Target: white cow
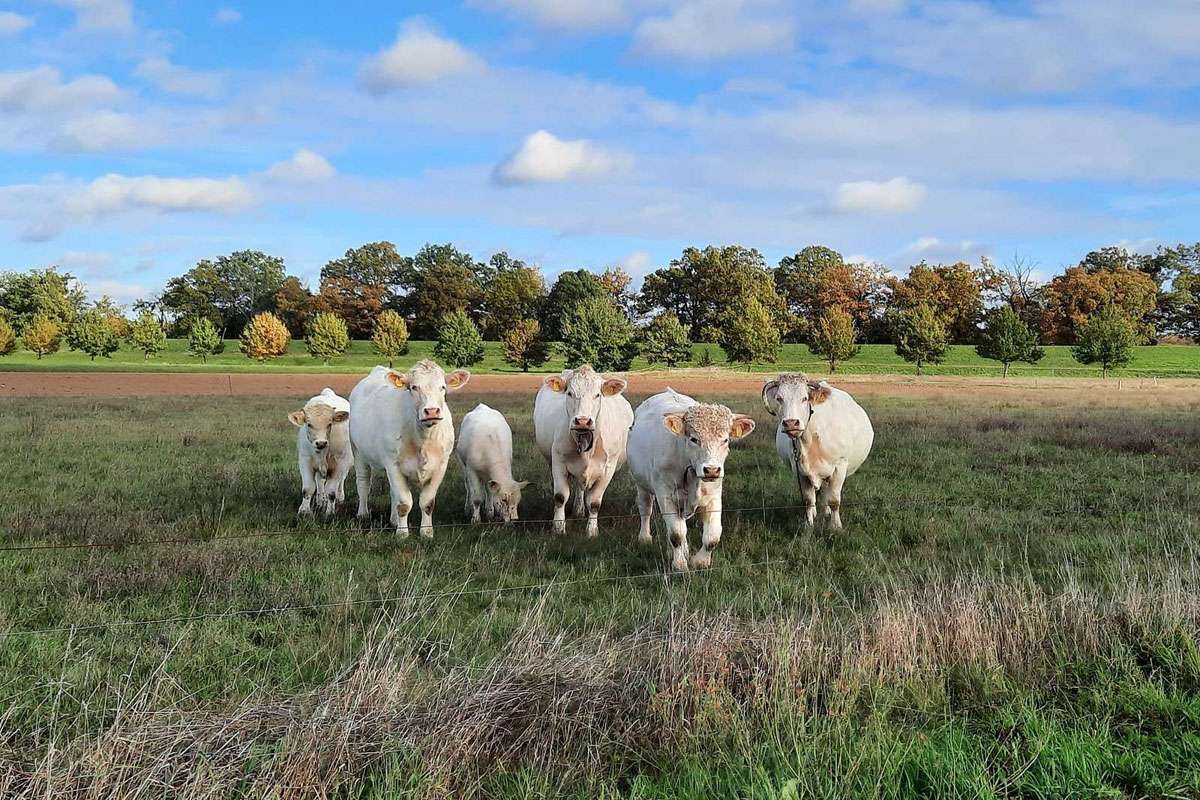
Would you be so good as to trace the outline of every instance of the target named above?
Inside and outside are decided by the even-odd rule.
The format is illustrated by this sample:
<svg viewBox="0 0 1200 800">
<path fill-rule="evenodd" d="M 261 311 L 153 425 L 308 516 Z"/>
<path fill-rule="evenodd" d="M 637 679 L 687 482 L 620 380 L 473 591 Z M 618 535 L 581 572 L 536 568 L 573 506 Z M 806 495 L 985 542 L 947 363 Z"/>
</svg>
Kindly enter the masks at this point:
<svg viewBox="0 0 1200 800">
<path fill-rule="evenodd" d="M 515 481 L 512 475 L 512 431 L 503 414 L 481 402 L 462 419 L 455 453 L 463 467 L 466 496 L 466 511 L 473 523 L 481 522 L 481 507 L 485 518 L 509 522 L 517 520 L 522 490 L 528 486 L 528 481 Z"/>
<path fill-rule="evenodd" d="M 469 380 L 470 372 L 458 369 L 447 376 L 439 365 L 423 359 L 403 374 L 379 365 L 356 385 L 350 396 L 350 434 L 354 449 L 357 486 L 359 496 L 358 515 L 361 520 L 369 518 L 368 500 L 375 469 L 385 471 L 390 487 L 391 521 L 403 538 L 408 535 L 408 515 L 412 508 L 413 490 L 418 490 L 421 513 L 421 536 L 433 537 L 433 511 L 437 492 L 443 479 L 454 443 L 453 422 L 446 398 L 447 392 L 461 388 Z"/>
<path fill-rule="evenodd" d="M 827 383 L 810 381 L 803 373 L 791 373 L 767 382 L 762 389 L 763 402 L 769 412 L 780 418 L 776 439 L 777 452 L 796 477 L 805 499 L 807 525 L 815 523 L 818 492 L 823 490 L 824 510 L 833 528 L 841 528 L 840 508 L 844 481 L 861 466 L 869 455 L 873 442 L 873 430 L 869 417 L 850 394 Z"/>
<path fill-rule="evenodd" d="M 690 567 L 705 568 L 711 566 L 712 551 L 717 547 L 722 533 L 722 491 L 725 461 L 732 441 L 740 439 L 753 431 L 756 422 L 748 416 L 735 413 L 725 406 L 704 404 L 669 388 L 639 404 L 630 436 L 629 465 L 636 483 L 641 521 L 639 541 L 646 545 L 651 542 L 651 520 L 656 502 L 663 517 L 673 551 L 672 566 L 677 572 L 689 569 L 687 522 L 699 509 L 703 522 L 702 546 L 691 559 Z"/>
<path fill-rule="evenodd" d="M 350 403 L 327 386 L 320 394 L 310 399 L 301 410 L 289 413 L 289 420 L 298 428 L 297 445 L 299 468 L 302 484 L 302 501 L 298 510 L 299 514 L 311 514 L 313 496 L 329 515 L 335 512 L 337 503 L 344 500 L 344 483 L 353 462 L 353 457 L 347 423 L 350 413 Z"/>
<path fill-rule="evenodd" d="M 534 420 L 535 436 L 539 449 L 550 464 L 554 491 L 554 524 L 556 532 L 565 533 L 565 507 L 571 492 L 575 491 L 575 513 L 580 516 L 586 507 L 588 515 L 587 536 L 598 536 L 598 515 L 605 492 L 615 472 L 625 462 L 628 433 L 633 419 L 632 407 L 621 394 L 628 384 L 621 378 L 606 379 L 586 363 L 575 369 L 546 377 L 535 399 Z"/>
</svg>

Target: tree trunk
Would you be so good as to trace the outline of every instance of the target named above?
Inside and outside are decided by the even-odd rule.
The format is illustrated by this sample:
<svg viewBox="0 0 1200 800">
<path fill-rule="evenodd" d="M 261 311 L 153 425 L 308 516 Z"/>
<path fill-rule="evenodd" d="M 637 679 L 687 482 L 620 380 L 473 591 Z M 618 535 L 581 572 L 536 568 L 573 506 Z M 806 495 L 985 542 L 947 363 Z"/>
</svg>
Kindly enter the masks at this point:
<svg viewBox="0 0 1200 800">
<path fill-rule="evenodd" d="M 1009 363 L 1004 361 L 1003 366 L 1003 377 L 1007 379 L 1009 372 Z"/>
</svg>

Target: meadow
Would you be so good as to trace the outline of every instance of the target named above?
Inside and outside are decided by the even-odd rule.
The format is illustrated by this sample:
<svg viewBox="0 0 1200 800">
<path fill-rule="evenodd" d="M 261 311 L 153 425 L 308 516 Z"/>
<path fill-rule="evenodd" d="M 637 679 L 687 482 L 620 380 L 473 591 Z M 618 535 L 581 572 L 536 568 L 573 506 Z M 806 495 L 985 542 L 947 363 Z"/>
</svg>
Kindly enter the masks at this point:
<svg viewBox="0 0 1200 800">
<path fill-rule="evenodd" d="M 711 396 L 755 417 L 760 427 L 731 454 L 725 486 L 725 534 L 710 572 L 669 576 L 661 528 L 651 549 L 637 546 L 632 480 L 620 471 L 605 500 L 600 538 L 588 542 L 575 522 L 565 537 L 549 532 L 548 469 L 532 445 L 531 396 L 488 395 L 515 427 L 517 477 L 532 480 L 519 526 L 465 526 L 460 468 L 453 463 L 438 501 L 436 538 L 399 540 L 386 529 L 358 529 L 348 507 L 334 521 L 298 521 L 292 397 L 10 399 L 0 409 L 0 455 L 9 488 L 0 510 L 0 797 L 689 797 L 1200 797 L 1200 491 L 1200 396 L 1173 388 L 1062 393 L 988 386 L 950 399 L 877 391 L 861 399 L 877 429 L 873 457 L 846 485 L 843 532 L 800 527 L 794 486 L 773 451 L 773 422 L 754 395 Z M 451 398 L 456 418 L 483 399 L 469 388 Z M 374 526 L 384 525 L 386 489 L 376 485 Z"/>
<path fill-rule="evenodd" d="M 125 346 L 111 357 L 92 360 L 81 352 L 64 350 L 41 359 L 25 350 L 0 358 L 0 371 L 46 371 L 219 372 L 363 372 L 381 361 L 368 341 L 353 341 L 346 355 L 332 360 L 328 366 L 308 354 L 303 341 L 291 341 L 288 355 L 261 363 L 249 359 L 239 352 L 237 340 L 226 341 L 224 353 L 209 357 L 206 363 L 187 353 L 187 340 L 171 339 L 165 352 L 149 359 Z M 1131 365 L 1114 371 L 1115 376 L 1144 377 L 1200 377 L 1200 345 L 1156 345 L 1137 347 Z M 1009 373 L 1015 377 L 1099 377 L 1100 367 L 1082 365 L 1072 359 L 1069 346 L 1047 346 L 1045 357 L 1035 365 L 1013 364 Z M 915 367 L 898 357 L 890 344 L 867 344 L 856 358 L 839 366 L 842 374 L 915 374 Z M 1000 364 L 980 358 L 971 345 L 952 345 L 943 364 L 923 367 L 923 374 L 992 377 L 1003 374 Z M 752 364 L 752 371 L 797 370 L 824 373 L 828 367 L 802 344 L 785 344 L 776 364 Z M 484 360 L 470 369 L 483 373 L 511 373 L 519 371 L 504 361 L 502 344 L 486 341 Z M 715 365 L 746 371 L 745 365 L 728 364 L 721 348 L 714 344 L 694 344 L 692 367 L 699 364 L 706 349 Z M 409 353 L 396 360 L 396 366 L 406 367 L 421 358 L 432 357 L 434 342 L 412 341 Z M 539 371 L 559 371 L 565 366 L 559 354 Z M 652 368 L 640 357 L 632 364 L 635 371 Z"/>
</svg>

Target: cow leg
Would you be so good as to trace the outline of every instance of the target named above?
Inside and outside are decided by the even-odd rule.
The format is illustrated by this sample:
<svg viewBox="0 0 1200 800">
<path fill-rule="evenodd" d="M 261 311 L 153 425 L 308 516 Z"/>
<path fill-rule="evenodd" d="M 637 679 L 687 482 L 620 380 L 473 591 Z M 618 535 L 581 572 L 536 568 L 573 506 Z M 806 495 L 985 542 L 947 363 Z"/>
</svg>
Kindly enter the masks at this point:
<svg viewBox="0 0 1200 800">
<path fill-rule="evenodd" d="M 302 483 L 302 501 L 298 510 L 298 514 L 305 515 L 310 515 L 313 513 L 312 504 L 312 500 L 317 488 L 314 472 L 310 464 L 305 463 L 305 459 L 301 459 L 300 464 L 300 472 Z"/>
<path fill-rule="evenodd" d="M 609 473 L 600 477 L 586 492 L 586 501 L 588 520 L 586 534 L 589 538 L 598 536 L 598 516 L 607 487 L 611 481 L 613 475 Z"/>
<path fill-rule="evenodd" d="M 484 492 L 478 475 L 470 468 L 464 468 L 464 478 L 466 486 L 466 512 L 469 516 L 472 523 L 477 524 L 481 522 L 481 508 L 483 504 Z"/>
<path fill-rule="evenodd" d="M 419 498 L 422 519 L 420 532 L 421 538 L 432 539 L 434 535 L 434 525 L 433 518 L 436 496 L 445 474 L 446 467 L 444 463 L 440 470 L 431 476 L 430 480 L 421 487 Z"/>
<path fill-rule="evenodd" d="M 816 516 L 817 494 L 817 485 L 804 476 L 801 481 L 802 485 L 805 507 L 805 517 L 807 526 L 812 527 L 815 525 Z"/>
<path fill-rule="evenodd" d="M 639 544 L 648 545 L 652 543 L 651 526 L 651 521 L 655 505 L 655 498 L 653 493 L 638 486 L 637 492 L 637 500 L 640 516 L 640 527 L 638 537 Z"/>
<path fill-rule="evenodd" d="M 695 569 L 706 569 L 711 567 L 712 553 L 717 547 L 720 541 L 722 533 L 722 505 L 721 494 L 709 498 L 707 504 L 700 509 L 703 521 L 702 546 L 691 558 L 691 567 Z"/>
<path fill-rule="evenodd" d="M 370 517 L 369 506 L 369 499 L 374 471 L 355 451 L 355 464 L 356 486 L 358 498 L 357 518 L 361 522 L 369 521 Z"/>
<path fill-rule="evenodd" d="M 395 464 L 389 464 L 386 468 L 386 472 L 389 483 L 391 504 L 391 523 L 396 529 L 401 538 L 408 538 L 409 532 L 407 518 L 412 506 L 412 494 L 406 479 Z"/>
<path fill-rule="evenodd" d="M 672 550 L 672 569 L 681 572 L 688 572 L 688 563 L 689 547 L 687 539 L 687 524 L 682 512 L 682 508 L 676 503 L 674 498 L 658 494 L 657 501 Z"/>
<path fill-rule="evenodd" d="M 845 465 L 838 465 L 829 479 L 827 483 L 825 494 L 825 509 L 829 519 L 830 527 L 835 530 L 842 528 L 840 510 L 842 490 L 846 476 Z"/>
<path fill-rule="evenodd" d="M 565 509 L 570 489 L 570 482 L 565 465 L 552 463 L 552 477 L 554 492 L 553 526 L 556 533 L 562 534 L 566 533 Z"/>
</svg>

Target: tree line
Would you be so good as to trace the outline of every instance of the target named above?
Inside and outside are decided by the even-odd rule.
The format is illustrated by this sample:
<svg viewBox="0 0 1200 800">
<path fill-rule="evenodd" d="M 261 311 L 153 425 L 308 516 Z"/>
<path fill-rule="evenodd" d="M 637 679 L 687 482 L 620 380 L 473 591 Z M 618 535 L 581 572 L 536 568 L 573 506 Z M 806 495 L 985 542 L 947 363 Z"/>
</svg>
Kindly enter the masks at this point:
<svg viewBox="0 0 1200 800">
<path fill-rule="evenodd" d="M 161 293 L 133 304 L 134 320 L 107 297 L 90 304 L 79 280 L 55 268 L 0 274 L 0 353 L 19 338 L 38 356 L 57 350 L 61 341 L 94 357 L 110 355 L 124 339 L 150 356 L 165 347 L 165 336 L 188 338 L 190 351 L 202 358 L 221 349 L 225 339 L 239 339 L 247 356 L 266 359 L 285 351 L 291 338 L 304 338 L 312 355 L 327 360 L 345 351 L 351 339 L 372 339 L 377 352 L 391 359 L 406 351 L 408 338 L 436 340 L 438 356 L 455 365 L 481 360 L 484 340 L 503 340 L 506 360 L 526 370 L 543 364 L 558 346 L 569 364 L 589 361 L 607 369 L 625 369 L 638 353 L 651 362 L 673 366 L 691 361 L 693 342 L 719 344 L 732 362 L 774 361 L 782 342 L 804 342 L 833 368 L 856 354 L 860 342 L 889 342 L 918 368 L 941 360 L 949 344 L 974 344 L 981 355 L 1009 363 L 1040 359 L 1041 344 L 1071 344 L 1082 361 L 1116 367 L 1134 344 L 1148 344 L 1169 337 L 1192 341 L 1200 335 L 1200 242 L 1139 254 L 1117 247 L 1097 249 L 1046 282 L 1037 281 L 1032 263 L 1016 258 L 1001 267 L 984 258 L 978 265 L 917 263 L 901 278 L 878 264 L 850 262 L 830 248 L 813 244 L 771 266 L 757 250 L 734 245 L 685 248 L 677 258 L 648 274 L 635 292 L 631 275 L 617 266 L 598 274 L 583 269 L 563 272 L 548 284 L 540 270 L 500 251 L 484 262 L 449 244 L 427 244 L 412 256 L 402 254 L 388 241 L 354 248 L 323 266 L 315 291 L 287 272 L 283 259 L 258 251 L 240 251 L 202 261 L 166 282 Z M 1097 328 L 1123 339 L 1122 347 L 1092 347 Z"/>
</svg>

